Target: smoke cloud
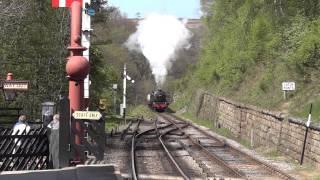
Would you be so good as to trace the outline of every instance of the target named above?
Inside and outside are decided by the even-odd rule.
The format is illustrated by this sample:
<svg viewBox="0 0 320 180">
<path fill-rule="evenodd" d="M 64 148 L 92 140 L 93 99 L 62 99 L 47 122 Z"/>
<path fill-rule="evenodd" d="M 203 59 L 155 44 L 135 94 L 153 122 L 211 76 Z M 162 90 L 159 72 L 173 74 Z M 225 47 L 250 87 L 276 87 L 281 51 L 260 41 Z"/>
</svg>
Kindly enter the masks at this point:
<svg viewBox="0 0 320 180">
<path fill-rule="evenodd" d="M 186 21 L 184 23 L 175 17 L 170 15 L 164 15 L 153 13 L 148 16 L 144 19 L 139 22 L 137 26 L 137 31 L 130 36 L 125 44 L 129 50 L 141 52 L 146 58 L 149 62 L 154 75 L 158 86 L 161 86 L 165 80 L 168 70 L 171 66 L 171 62 L 175 60 L 175 52 L 183 48 L 190 48 L 189 40 L 192 36 L 192 33 L 185 27 Z"/>
</svg>

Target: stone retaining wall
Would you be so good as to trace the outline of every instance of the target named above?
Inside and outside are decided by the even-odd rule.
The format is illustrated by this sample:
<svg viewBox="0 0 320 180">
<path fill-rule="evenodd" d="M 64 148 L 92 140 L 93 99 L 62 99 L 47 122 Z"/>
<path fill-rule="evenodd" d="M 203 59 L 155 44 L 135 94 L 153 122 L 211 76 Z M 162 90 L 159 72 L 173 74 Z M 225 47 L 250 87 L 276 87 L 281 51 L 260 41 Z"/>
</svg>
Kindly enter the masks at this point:
<svg viewBox="0 0 320 180">
<path fill-rule="evenodd" d="M 258 108 L 258 107 L 247 105 L 223 98 L 219 97 L 203 92 L 201 96 L 196 97 L 201 99 L 198 102 L 198 108 L 196 113 L 199 118 L 206 119 L 214 121 L 215 126 L 229 129 L 236 137 L 244 138 L 250 141 L 255 147 L 260 146 L 265 146 L 278 149 L 282 153 L 286 154 L 296 160 L 300 160 L 302 151 L 304 138 L 306 129 L 304 121 L 289 116 L 280 112 L 273 112 Z M 312 126 L 309 130 L 304 160 L 310 162 L 315 162 L 320 164 L 320 129 Z"/>
</svg>

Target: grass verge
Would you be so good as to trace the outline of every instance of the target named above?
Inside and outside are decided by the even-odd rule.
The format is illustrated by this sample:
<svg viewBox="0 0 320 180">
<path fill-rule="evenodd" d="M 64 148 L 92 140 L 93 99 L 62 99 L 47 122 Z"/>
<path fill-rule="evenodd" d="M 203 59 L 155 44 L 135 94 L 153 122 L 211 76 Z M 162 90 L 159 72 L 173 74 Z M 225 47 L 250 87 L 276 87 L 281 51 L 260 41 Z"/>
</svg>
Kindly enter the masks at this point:
<svg viewBox="0 0 320 180">
<path fill-rule="evenodd" d="M 153 119 L 155 116 L 155 112 L 154 112 L 146 105 L 140 105 L 133 107 L 134 106 L 129 107 L 128 111 L 128 115 L 134 117 L 143 117 L 147 119 Z"/>
<path fill-rule="evenodd" d="M 200 119 L 196 117 L 189 112 L 187 112 L 180 115 L 183 117 L 190 120 L 196 124 L 206 127 L 210 129 L 218 134 L 228 138 L 234 138 L 230 130 L 226 128 L 216 128 L 213 121 L 210 120 Z"/>
<path fill-rule="evenodd" d="M 105 131 L 107 132 L 111 132 L 112 129 L 114 129 L 120 125 L 120 124 L 123 120 L 124 119 L 113 116 L 107 116 L 106 118 L 105 127 Z"/>
</svg>

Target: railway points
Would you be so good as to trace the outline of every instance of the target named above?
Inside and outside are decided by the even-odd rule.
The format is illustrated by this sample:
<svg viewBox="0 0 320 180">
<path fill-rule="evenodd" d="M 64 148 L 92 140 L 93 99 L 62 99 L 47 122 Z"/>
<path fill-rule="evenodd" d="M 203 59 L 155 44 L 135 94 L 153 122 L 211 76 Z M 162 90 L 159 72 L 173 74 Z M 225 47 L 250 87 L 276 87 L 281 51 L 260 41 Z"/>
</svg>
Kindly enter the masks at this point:
<svg viewBox="0 0 320 180">
<path fill-rule="evenodd" d="M 194 19 L 177 18 L 171 15 L 153 13 L 142 18 L 139 12 L 136 18 L 126 17 L 118 7 L 111 7 L 108 0 L 72 0 L 26 1 L 12 0 L 7 3 L 0 3 L 1 8 L 6 16 L 1 16 L 2 30 L 1 63 L 0 100 L 0 180 L 48 179 L 74 180 L 87 179 L 95 180 L 106 179 L 166 179 L 213 179 L 319 179 L 320 120 L 312 117 L 312 106 L 317 117 L 319 107 L 317 69 L 318 37 L 317 33 L 319 14 L 312 11 L 320 7 L 318 2 L 303 2 L 291 3 L 274 1 L 274 8 L 261 1 L 258 7 L 255 2 L 244 1 L 237 3 L 220 0 L 202 0 L 200 8 L 204 18 Z M 311 104 L 307 120 L 300 119 L 303 109 Z M 307 171 L 294 172 L 310 165 L 314 168 Z M 255 8 L 256 13 L 248 13 L 251 6 Z M 289 158 L 298 161 L 288 163 Z M 191 121 L 179 117 L 190 117 Z M 193 123 L 204 124 L 206 128 Z"/>
<path fill-rule="evenodd" d="M 201 128 L 170 114 L 164 113 L 158 113 L 156 119 L 152 121 L 146 119 L 142 121 L 135 121 L 130 124 L 131 133 L 126 133 L 121 141 L 120 134 L 107 142 L 107 151 L 106 156 L 110 163 L 118 163 L 120 171 L 125 178 L 140 179 L 295 179 L 294 177 L 268 164 L 246 154 L 229 145 L 225 140 L 216 137 L 209 132 L 202 130 Z M 126 127 L 124 131 L 128 132 Z"/>
</svg>

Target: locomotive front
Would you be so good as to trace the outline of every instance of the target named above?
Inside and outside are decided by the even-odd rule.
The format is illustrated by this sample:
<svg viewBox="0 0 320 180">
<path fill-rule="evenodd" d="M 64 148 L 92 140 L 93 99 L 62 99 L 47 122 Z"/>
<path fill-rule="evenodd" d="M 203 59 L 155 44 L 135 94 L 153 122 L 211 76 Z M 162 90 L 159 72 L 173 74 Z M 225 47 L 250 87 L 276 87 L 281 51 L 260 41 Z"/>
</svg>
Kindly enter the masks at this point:
<svg viewBox="0 0 320 180">
<path fill-rule="evenodd" d="M 166 93 L 163 91 L 159 89 L 159 90 L 154 91 L 148 98 L 149 104 L 150 107 L 155 110 L 159 112 L 161 112 L 165 111 L 168 107 L 169 103 L 168 104 Z"/>
</svg>

